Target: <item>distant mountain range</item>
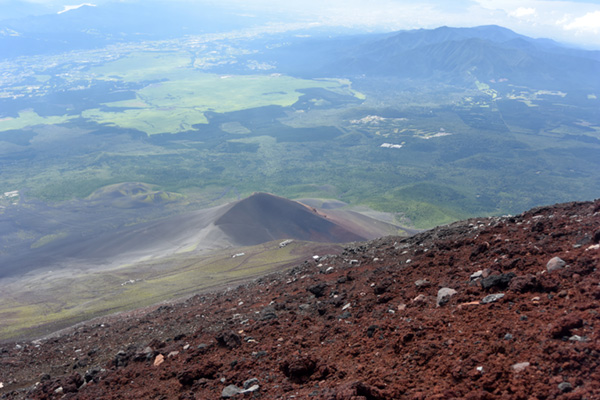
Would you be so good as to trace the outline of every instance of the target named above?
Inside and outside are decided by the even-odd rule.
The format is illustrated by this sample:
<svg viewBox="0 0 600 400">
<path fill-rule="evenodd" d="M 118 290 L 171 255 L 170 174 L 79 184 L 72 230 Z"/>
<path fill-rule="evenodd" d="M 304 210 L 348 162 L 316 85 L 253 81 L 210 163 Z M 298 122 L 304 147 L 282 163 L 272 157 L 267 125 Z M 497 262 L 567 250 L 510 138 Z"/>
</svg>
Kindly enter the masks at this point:
<svg viewBox="0 0 600 400">
<path fill-rule="evenodd" d="M 424 80 L 452 84 L 471 84 L 476 80 L 483 82 L 502 81 L 515 85 L 554 90 L 596 90 L 600 88 L 600 52 L 568 48 L 548 39 L 533 39 L 498 26 L 482 26 L 473 28 L 458 28 L 442 27 L 431 30 L 424 29 L 398 32 L 387 35 L 365 35 L 348 38 L 320 39 L 299 39 L 288 45 L 264 52 L 260 57 L 261 61 L 270 62 L 277 66 L 278 71 L 308 77 L 340 76 L 345 77 L 390 77 L 402 79 Z"/>
<path fill-rule="evenodd" d="M 395 32 L 390 34 L 371 34 L 329 37 L 314 31 L 306 31 L 311 37 L 288 35 L 278 45 L 247 56 L 247 60 L 259 60 L 276 66 L 279 72 L 306 77 L 392 77 L 397 79 L 420 80 L 458 85 L 492 81 L 549 90 L 600 90 L 600 51 L 588 51 L 569 48 L 548 39 L 533 39 L 498 26 L 480 26 L 472 28 L 455 28 L 445 27 Z M 179 3 L 149 3 L 110 3 L 95 7 L 85 5 L 67 12 L 0 21 L 0 60 L 23 55 L 43 54 L 102 47 L 112 43 L 175 38 L 188 35 L 229 31 L 267 23 L 269 16 L 244 15 L 221 6 L 186 7 Z M 232 67 L 239 69 L 243 62 Z"/>
<path fill-rule="evenodd" d="M 85 5 L 65 12 L 25 17 L 0 21 L 0 60 L 23 55 L 48 54 L 73 50 L 98 48 L 114 43 L 147 40 L 157 40 L 174 38 L 192 34 L 225 32 L 265 22 L 261 16 L 241 15 L 235 11 L 222 6 L 211 6 L 206 4 L 201 7 L 192 7 L 188 4 L 176 2 L 150 2 L 128 3 L 115 2 L 96 6 Z"/>
</svg>

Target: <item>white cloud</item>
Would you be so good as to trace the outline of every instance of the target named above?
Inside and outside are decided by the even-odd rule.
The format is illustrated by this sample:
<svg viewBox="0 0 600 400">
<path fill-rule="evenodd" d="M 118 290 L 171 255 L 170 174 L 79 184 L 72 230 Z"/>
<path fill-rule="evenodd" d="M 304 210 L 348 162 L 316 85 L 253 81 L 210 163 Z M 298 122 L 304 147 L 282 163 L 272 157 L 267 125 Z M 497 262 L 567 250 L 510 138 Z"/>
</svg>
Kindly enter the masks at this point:
<svg viewBox="0 0 600 400">
<path fill-rule="evenodd" d="M 410 29 L 431 26 L 433 21 L 439 22 L 441 15 L 432 5 L 424 3 L 416 4 L 409 2 L 400 3 L 391 1 L 379 1 L 376 7 L 366 7 L 360 1 L 340 2 L 332 2 L 326 3 L 328 5 L 321 17 L 322 21 L 327 24 L 338 24 L 346 26 L 361 26 L 377 28 L 385 30 L 390 29 Z M 437 26 L 435 22 L 433 24 Z"/>
<path fill-rule="evenodd" d="M 563 29 L 570 31 L 575 31 L 576 33 L 583 34 L 588 33 L 597 35 L 600 34 L 600 10 L 596 11 L 590 12 L 581 17 L 573 19 L 572 22 L 563 25 Z"/>
<path fill-rule="evenodd" d="M 533 8 L 520 7 L 515 10 L 511 12 L 509 12 L 509 15 L 516 18 L 523 18 L 533 16 L 536 14 L 536 10 L 537 9 Z"/>
<path fill-rule="evenodd" d="M 244 0 L 221 0 L 236 3 L 270 5 L 272 8 L 294 12 L 325 25 L 335 25 L 361 27 L 373 30 L 393 30 L 423 28 L 432 28 L 444 25 L 453 26 L 500 25 L 530 37 L 544 37 L 563 42 L 575 43 L 600 49 L 600 4 L 590 0 L 585 1 L 577 0 L 457 0 L 450 2 L 446 0 L 372 0 L 368 1 L 360 0 L 285 0 L 285 6 L 282 0 L 258 0 L 248 3 Z"/>
<path fill-rule="evenodd" d="M 71 10 L 77 9 L 83 6 L 90 6 L 95 7 L 96 5 L 89 3 L 82 3 L 84 4 L 74 5 L 65 5 L 63 10 L 58 12 L 58 14 L 61 14 Z"/>
<path fill-rule="evenodd" d="M 594 48 L 600 48 L 600 4 L 596 1 L 588 0 L 473 0 L 476 8 L 493 13 L 498 25 L 502 25 L 519 33 L 534 37 L 546 37 L 562 42 L 571 43 Z"/>
</svg>

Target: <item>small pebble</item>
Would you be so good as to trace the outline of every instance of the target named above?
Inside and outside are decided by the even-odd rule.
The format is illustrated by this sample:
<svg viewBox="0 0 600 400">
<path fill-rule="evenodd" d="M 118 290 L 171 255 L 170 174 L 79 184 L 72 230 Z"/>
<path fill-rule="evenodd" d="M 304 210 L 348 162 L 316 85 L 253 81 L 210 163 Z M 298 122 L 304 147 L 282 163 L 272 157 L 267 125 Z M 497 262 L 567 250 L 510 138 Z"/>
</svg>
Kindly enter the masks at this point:
<svg viewBox="0 0 600 400">
<path fill-rule="evenodd" d="M 259 380 L 256 378 L 252 378 L 247 380 L 243 383 L 243 388 L 246 389 L 248 389 L 255 385 L 259 383 Z"/>
<path fill-rule="evenodd" d="M 480 270 L 470 275 L 470 279 L 472 280 L 476 280 L 482 277 L 483 275 L 483 270 Z"/>
<path fill-rule="evenodd" d="M 578 335 L 574 335 L 570 337 L 569 340 L 570 341 L 586 342 L 590 340 L 586 337 L 583 337 Z"/>
<path fill-rule="evenodd" d="M 444 287 L 446 288 L 442 288 L 438 291 L 437 298 L 437 306 L 439 307 L 445 305 L 449 301 L 451 297 L 457 294 L 458 293 L 455 289 Z"/>
<path fill-rule="evenodd" d="M 568 382 L 563 382 L 558 385 L 559 390 L 566 393 L 567 392 L 571 392 L 573 389 L 572 385 Z"/>
<path fill-rule="evenodd" d="M 235 396 L 239 394 L 239 393 L 243 390 L 234 385 L 230 385 L 226 387 L 222 390 L 221 398 L 230 398 Z"/>
<path fill-rule="evenodd" d="M 520 363 L 519 363 L 512 365 L 512 369 L 516 372 L 521 372 L 525 370 L 526 368 L 530 366 L 530 363 L 528 362 L 522 362 Z"/>
<path fill-rule="evenodd" d="M 415 282 L 415 286 L 423 288 L 426 288 L 430 286 L 432 284 L 426 279 L 420 279 L 416 281 Z"/>
<path fill-rule="evenodd" d="M 165 357 L 161 354 L 157 355 L 153 364 L 156 367 L 160 365 L 164 362 Z"/>
<path fill-rule="evenodd" d="M 506 295 L 503 293 L 497 293 L 495 294 L 491 294 L 483 298 L 481 301 L 482 304 L 486 304 L 490 303 L 495 302 L 504 297 Z"/>
</svg>

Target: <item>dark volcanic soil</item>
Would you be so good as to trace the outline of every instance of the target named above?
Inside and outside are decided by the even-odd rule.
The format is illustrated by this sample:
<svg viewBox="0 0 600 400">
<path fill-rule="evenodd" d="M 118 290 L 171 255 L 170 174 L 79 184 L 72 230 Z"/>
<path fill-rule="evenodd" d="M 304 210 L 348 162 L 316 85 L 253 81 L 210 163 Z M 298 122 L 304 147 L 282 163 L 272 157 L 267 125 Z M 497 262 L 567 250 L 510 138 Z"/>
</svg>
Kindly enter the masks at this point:
<svg viewBox="0 0 600 400">
<path fill-rule="evenodd" d="M 217 399 L 227 395 L 233 398 L 365 400 L 392 399 L 600 399 L 600 294 L 600 201 L 539 208 L 515 217 L 476 219 L 441 227 L 407 239 L 387 238 L 348 247 L 344 253 L 308 262 L 287 272 L 268 276 L 234 290 L 195 297 L 181 303 L 157 307 L 89 323 L 54 338 L 24 343 L 4 343 L 0 352 L 0 376 L 2 399 Z"/>
</svg>

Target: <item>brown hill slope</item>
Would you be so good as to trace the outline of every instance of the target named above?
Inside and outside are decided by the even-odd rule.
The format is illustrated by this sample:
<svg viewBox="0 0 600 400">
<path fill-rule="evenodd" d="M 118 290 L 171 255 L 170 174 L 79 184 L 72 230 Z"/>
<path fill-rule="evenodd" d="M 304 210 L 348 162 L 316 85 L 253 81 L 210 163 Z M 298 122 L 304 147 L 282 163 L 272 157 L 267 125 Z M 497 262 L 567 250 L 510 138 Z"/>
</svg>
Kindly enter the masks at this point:
<svg viewBox="0 0 600 400">
<path fill-rule="evenodd" d="M 47 237 L 56 237 L 42 245 L 26 248 L 14 253 L 0 254 L 0 278 L 22 275 L 27 272 L 42 268 L 57 270 L 75 265 L 89 270 L 135 262 L 140 259 L 162 258 L 178 253 L 187 248 L 193 248 L 201 252 L 243 246 L 251 246 L 279 239 L 292 239 L 333 243 L 343 243 L 370 239 L 398 231 L 400 227 L 383 223 L 367 216 L 356 216 L 351 213 L 342 213 L 333 220 L 300 203 L 265 193 L 257 193 L 249 197 L 233 203 L 183 213 L 132 225 L 104 228 L 92 233 L 83 234 L 77 230 L 68 233 L 59 231 Z M 148 185 L 137 183 L 125 183 L 106 187 L 96 192 L 87 200 L 95 204 L 106 204 L 108 209 L 125 208 L 171 201 L 175 195 L 164 192 L 152 192 Z M 77 225 L 80 221 L 75 220 L 68 225 Z M 361 217 L 358 223 L 353 221 Z M 86 218 L 94 218 L 87 214 Z"/>
<path fill-rule="evenodd" d="M 226 398 L 366 400 L 393 399 L 600 399 L 600 200 L 539 208 L 515 217 L 476 219 L 441 227 L 406 239 L 389 237 L 350 247 L 339 255 L 310 260 L 288 272 L 271 275 L 229 291 L 195 296 L 182 303 L 166 305 L 89 323 L 57 337 L 26 343 L 4 343 L 0 352 L 0 377 L 2 398 L 60 399 L 211 399 Z"/>
<path fill-rule="evenodd" d="M 233 204 L 230 209 L 214 222 L 236 245 L 254 245 L 277 239 L 293 238 L 300 240 L 339 243 L 366 240 L 367 237 L 359 235 L 320 215 L 314 210 L 297 202 L 265 193 L 256 193 L 249 197 Z"/>
</svg>

